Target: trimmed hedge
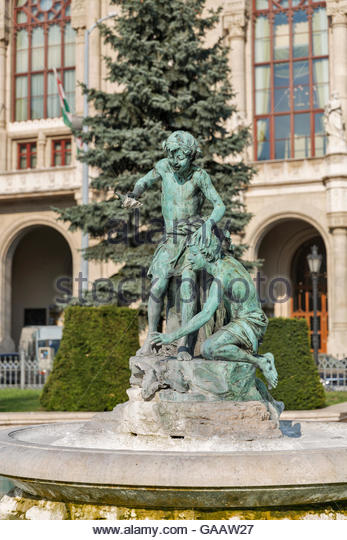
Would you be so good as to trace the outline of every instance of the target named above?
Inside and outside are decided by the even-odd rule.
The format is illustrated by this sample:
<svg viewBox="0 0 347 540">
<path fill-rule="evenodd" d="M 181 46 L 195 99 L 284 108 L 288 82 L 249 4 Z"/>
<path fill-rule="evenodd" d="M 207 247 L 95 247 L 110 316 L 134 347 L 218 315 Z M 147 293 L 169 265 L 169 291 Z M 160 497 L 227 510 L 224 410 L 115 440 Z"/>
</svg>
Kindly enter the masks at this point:
<svg viewBox="0 0 347 540">
<path fill-rule="evenodd" d="M 134 354 L 139 346 L 138 337 L 138 314 L 136 310 L 111 306 L 92 307 L 72 306 L 65 309 L 65 321 L 63 335 L 59 350 L 54 361 L 53 369 L 43 390 L 40 401 L 42 406 L 48 410 L 71 411 L 100 411 L 111 410 L 119 403 L 127 400 L 126 390 L 129 386 L 130 371 L 128 366 L 130 357 Z"/>
<path fill-rule="evenodd" d="M 259 353 L 272 352 L 275 358 L 275 363 L 279 378 L 278 386 L 270 392 L 276 400 L 283 401 L 287 410 L 300 410 L 321 408 L 325 406 L 325 395 L 313 357 L 310 350 L 308 330 L 306 320 L 300 319 L 272 318 L 269 322 Z"/>
</svg>

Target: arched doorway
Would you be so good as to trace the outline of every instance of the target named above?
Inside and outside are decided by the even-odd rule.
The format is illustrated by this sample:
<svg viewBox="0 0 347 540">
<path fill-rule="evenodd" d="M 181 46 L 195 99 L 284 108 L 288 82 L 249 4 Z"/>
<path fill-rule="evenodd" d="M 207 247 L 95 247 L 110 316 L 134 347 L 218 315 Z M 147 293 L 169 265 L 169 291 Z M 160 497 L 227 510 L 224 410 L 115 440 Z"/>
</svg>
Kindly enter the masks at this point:
<svg viewBox="0 0 347 540">
<path fill-rule="evenodd" d="M 297 218 L 283 218 L 269 225 L 260 237 L 256 249 L 256 256 L 263 261 L 260 273 L 260 294 L 263 304 L 263 308 L 269 317 L 276 316 L 305 318 L 312 333 L 313 320 L 312 301 L 312 284 L 306 258 L 312 245 L 316 244 L 323 257 L 319 287 L 319 302 L 320 352 L 327 352 L 328 323 L 327 276 L 326 249 L 323 239 L 316 228 L 304 220 Z"/>
<path fill-rule="evenodd" d="M 62 277 L 72 278 L 72 256 L 70 248 L 64 237 L 52 227 L 39 225 L 26 229 L 17 237 L 13 251 L 11 273 L 11 284 L 12 288 L 11 303 L 11 334 L 17 349 L 22 328 L 26 326 L 56 324 L 62 308 L 56 304 L 57 290 L 57 280 Z"/>
</svg>

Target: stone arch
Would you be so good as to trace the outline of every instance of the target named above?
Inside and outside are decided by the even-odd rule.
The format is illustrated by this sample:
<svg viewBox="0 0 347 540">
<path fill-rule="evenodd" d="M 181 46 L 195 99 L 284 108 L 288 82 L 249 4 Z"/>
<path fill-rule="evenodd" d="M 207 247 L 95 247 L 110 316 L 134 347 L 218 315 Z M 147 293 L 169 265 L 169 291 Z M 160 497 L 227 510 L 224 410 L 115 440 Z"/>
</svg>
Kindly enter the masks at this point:
<svg viewBox="0 0 347 540">
<path fill-rule="evenodd" d="M 328 276 L 333 276 L 333 256 L 332 239 L 329 230 L 327 215 L 315 206 L 299 199 L 296 201 L 291 198 L 284 200 L 275 200 L 273 204 L 269 204 L 258 210 L 248 226 L 246 232 L 245 241 L 249 247 L 247 256 L 251 260 L 257 259 L 259 247 L 262 240 L 276 224 L 283 220 L 301 220 L 307 223 L 316 229 L 322 238 L 325 244 L 327 260 L 327 270 Z M 333 279 L 328 280 L 328 291 L 330 310 L 333 311 L 334 298 L 333 291 Z M 286 310 L 280 314 L 286 317 Z M 329 319 L 329 325 L 331 325 L 331 319 Z M 291 248 L 295 251 L 295 246 Z M 290 250 L 290 245 L 287 249 Z"/>
<path fill-rule="evenodd" d="M 19 241 L 21 235 L 25 234 L 25 231 L 36 226 L 46 226 L 54 229 L 64 237 L 69 246 L 72 253 L 74 254 L 80 247 L 74 240 L 67 230 L 53 218 L 33 216 L 17 221 L 5 229 L 0 234 L 0 261 L 3 262 L 4 258 L 6 258 L 14 242 Z M 76 256 L 76 267 L 77 269 L 78 261 Z M 75 260 L 74 262 L 74 268 L 75 266 Z"/>
<path fill-rule="evenodd" d="M 62 226 L 53 219 L 47 217 L 31 216 L 17 221 L 2 231 L 0 235 L 0 304 L 0 351 L 9 352 L 15 350 L 15 345 L 11 335 L 11 299 L 12 261 L 17 247 L 26 234 L 35 229 L 42 227 L 46 227 L 58 233 L 65 241 L 71 254 L 72 262 L 72 275 L 76 273 L 79 263 L 78 246 L 76 246 L 76 239 Z"/>
<path fill-rule="evenodd" d="M 325 216 L 319 209 L 308 206 L 306 212 L 295 210 L 291 210 L 285 205 L 276 203 L 276 209 L 274 212 L 274 205 L 269 205 L 260 211 L 258 215 L 253 218 L 246 232 L 246 242 L 249 246 L 249 257 L 256 260 L 260 243 L 264 237 L 278 222 L 288 220 L 301 220 L 308 223 L 317 230 L 323 239 L 328 252 L 330 245 L 330 239 L 328 231 L 328 226 L 325 222 Z"/>
<path fill-rule="evenodd" d="M 330 240 L 323 223 L 319 222 L 311 215 L 306 215 L 295 211 L 281 213 L 272 209 L 267 216 L 262 214 L 253 227 L 254 236 L 247 241 L 251 244 L 250 258 L 265 260 L 264 261 L 258 282 L 263 284 L 259 286 L 264 309 L 271 316 L 299 316 L 301 312 L 297 313 L 294 307 L 297 302 L 298 284 L 293 281 L 292 264 L 296 253 L 311 240 L 320 238 L 326 254 L 326 261 L 329 274 L 329 264 Z M 310 321 L 308 307 L 305 317 Z M 326 325 L 326 311 L 322 316 Z M 276 282 L 277 289 L 272 285 Z M 307 303 L 309 297 L 305 296 Z M 326 327 L 324 331 L 326 336 Z"/>
</svg>

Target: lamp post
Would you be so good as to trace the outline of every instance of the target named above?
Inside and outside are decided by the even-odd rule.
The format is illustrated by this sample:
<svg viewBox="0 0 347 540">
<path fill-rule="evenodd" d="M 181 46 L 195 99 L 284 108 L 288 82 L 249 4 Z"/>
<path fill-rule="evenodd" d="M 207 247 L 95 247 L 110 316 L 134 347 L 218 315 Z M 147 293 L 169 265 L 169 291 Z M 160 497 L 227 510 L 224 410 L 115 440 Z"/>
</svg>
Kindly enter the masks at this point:
<svg viewBox="0 0 347 540">
<path fill-rule="evenodd" d="M 314 359 L 317 366 L 318 363 L 318 351 L 319 347 L 318 338 L 318 319 L 317 315 L 318 303 L 318 277 L 321 265 L 322 259 L 322 255 L 318 253 L 318 248 L 314 245 L 311 249 L 311 253 L 307 257 L 308 264 L 311 275 L 312 280 L 313 294 L 313 340 L 312 338 L 314 353 Z"/>
<path fill-rule="evenodd" d="M 99 19 L 88 29 L 85 30 L 84 53 L 84 84 L 86 88 L 89 88 L 89 40 L 91 32 L 96 28 L 98 24 L 117 15 L 116 13 L 111 13 Z M 88 289 L 88 278 L 89 276 L 88 261 L 84 256 L 84 251 L 88 248 L 89 242 L 88 233 L 82 231 L 82 238 L 81 246 L 82 250 L 81 267 L 82 280 L 81 282 L 83 291 Z M 82 204 L 88 204 L 89 200 L 89 167 L 87 162 L 83 162 L 82 175 Z M 89 107 L 87 94 L 84 94 L 83 117 L 84 119 L 89 116 Z M 88 150 L 88 143 L 83 143 L 83 150 L 85 154 Z M 88 127 L 83 125 L 83 131 L 87 133 Z"/>
</svg>

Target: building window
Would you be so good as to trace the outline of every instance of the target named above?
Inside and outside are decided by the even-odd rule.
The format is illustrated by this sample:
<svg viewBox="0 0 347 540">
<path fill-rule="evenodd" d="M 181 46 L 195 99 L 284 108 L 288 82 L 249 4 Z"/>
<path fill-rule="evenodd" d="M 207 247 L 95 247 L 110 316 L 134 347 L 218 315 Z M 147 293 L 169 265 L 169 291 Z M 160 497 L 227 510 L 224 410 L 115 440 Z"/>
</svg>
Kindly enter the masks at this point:
<svg viewBox="0 0 347 540">
<path fill-rule="evenodd" d="M 28 142 L 26 143 L 18 143 L 18 148 L 17 169 L 31 169 L 36 168 L 37 156 L 36 142 Z"/>
<path fill-rule="evenodd" d="M 16 0 L 14 10 L 13 100 L 13 111 L 12 120 L 17 121 L 23 121 L 33 119 L 55 117 L 60 116 L 60 108 L 53 68 L 57 69 L 63 83 L 66 95 L 71 109 L 74 110 L 75 82 L 75 32 L 71 26 L 70 14 L 71 0 Z"/>
<path fill-rule="evenodd" d="M 52 167 L 71 165 L 71 139 L 60 139 L 58 140 L 52 140 Z"/>
<path fill-rule="evenodd" d="M 255 159 L 260 160 L 313 157 L 324 155 L 326 142 L 323 124 L 324 107 L 329 97 L 328 32 L 328 22 L 324 3 L 311 0 L 253 0 L 253 31 L 254 99 Z"/>
</svg>

